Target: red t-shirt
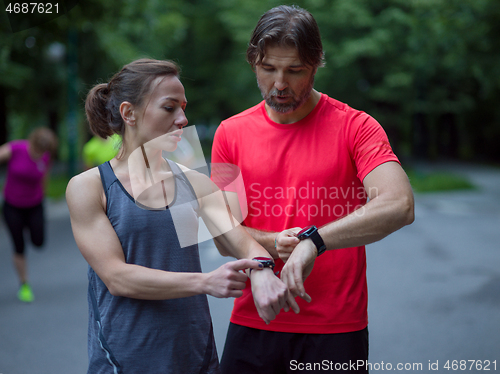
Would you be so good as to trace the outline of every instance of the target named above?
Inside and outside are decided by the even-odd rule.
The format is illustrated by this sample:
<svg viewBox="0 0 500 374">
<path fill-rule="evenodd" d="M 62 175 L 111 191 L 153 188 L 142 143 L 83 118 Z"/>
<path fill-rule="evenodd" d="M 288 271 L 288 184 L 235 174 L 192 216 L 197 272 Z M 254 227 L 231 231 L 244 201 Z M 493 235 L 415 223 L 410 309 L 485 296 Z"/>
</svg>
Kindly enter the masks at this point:
<svg viewBox="0 0 500 374">
<path fill-rule="evenodd" d="M 365 113 L 352 108 L 323 94 L 320 100 L 310 115 L 295 123 L 283 125 L 273 122 L 268 116 L 263 102 L 222 122 L 215 135 L 212 153 L 212 163 L 229 163 L 239 166 L 244 181 L 248 206 L 248 215 L 244 222 L 246 226 L 262 230 L 279 232 L 287 228 L 302 227 L 313 224 L 319 227 L 343 217 L 366 203 L 367 197 L 362 181 L 368 173 L 381 164 L 390 161 L 400 162 L 392 151 L 385 132 L 375 119 Z M 236 299 L 230 322 L 249 327 L 273 331 L 303 333 L 338 333 L 362 330 L 367 326 L 367 295 L 365 246 L 327 251 L 315 260 L 314 269 L 304 283 L 306 290 L 313 300 L 310 304 L 297 297 L 301 310 L 299 314 L 282 312 L 267 326 L 258 315 L 251 294 L 249 281 L 242 297 Z M 277 271 L 283 267 L 283 261 L 277 260 Z"/>
</svg>

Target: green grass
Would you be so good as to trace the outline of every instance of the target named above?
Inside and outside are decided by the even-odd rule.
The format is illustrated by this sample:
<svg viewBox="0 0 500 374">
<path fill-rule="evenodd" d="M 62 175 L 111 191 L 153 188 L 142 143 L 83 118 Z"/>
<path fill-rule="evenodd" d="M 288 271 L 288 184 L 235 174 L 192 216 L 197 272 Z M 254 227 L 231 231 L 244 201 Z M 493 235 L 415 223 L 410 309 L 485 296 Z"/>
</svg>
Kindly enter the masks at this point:
<svg viewBox="0 0 500 374">
<path fill-rule="evenodd" d="M 47 184 L 45 192 L 46 193 L 46 197 L 54 199 L 60 199 L 64 198 L 65 194 L 66 187 L 70 179 L 65 175 L 51 175 Z"/>
<path fill-rule="evenodd" d="M 475 189 L 475 186 L 465 177 L 451 173 L 445 172 L 439 172 L 425 173 L 413 170 L 406 170 L 408 176 L 411 184 L 415 192 L 441 192 L 446 191 L 469 190 Z"/>
</svg>

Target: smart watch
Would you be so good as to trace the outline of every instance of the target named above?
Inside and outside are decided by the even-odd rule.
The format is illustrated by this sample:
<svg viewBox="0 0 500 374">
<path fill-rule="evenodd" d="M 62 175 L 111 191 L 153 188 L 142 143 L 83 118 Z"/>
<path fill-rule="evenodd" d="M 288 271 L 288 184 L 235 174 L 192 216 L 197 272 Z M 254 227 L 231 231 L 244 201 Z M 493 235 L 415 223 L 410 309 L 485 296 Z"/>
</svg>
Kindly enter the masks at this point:
<svg viewBox="0 0 500 374">
<path fill-rule="evenodd" d="M 323 240 L 320 235 L 316 226 L 312 225 L 311 225 L 304 228 L 297 234 L 297 238 L 300 240 L 311 239 L 315 245 L 317 249 L 317 256 L 319 256 L 325 252 L 326 251 L 326 247 Z"/>
<path fill-rule="evenodd" d="M 262 264 L 263 266 L 263 268 L 271 268 L 271 270 L 273 270 L 275 266 L 274 260 L 272 258 L 264 257 L 255 257 L 251 259 Z"/>
</svg>

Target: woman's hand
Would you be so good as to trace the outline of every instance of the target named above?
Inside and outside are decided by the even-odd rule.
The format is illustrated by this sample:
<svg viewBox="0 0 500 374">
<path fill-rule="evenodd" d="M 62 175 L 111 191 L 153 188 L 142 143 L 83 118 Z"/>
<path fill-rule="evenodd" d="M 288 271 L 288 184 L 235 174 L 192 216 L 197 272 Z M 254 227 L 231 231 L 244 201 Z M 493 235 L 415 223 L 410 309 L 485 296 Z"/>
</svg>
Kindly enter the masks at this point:
<svg viewBox="0 0 500 374">
<path fill-rule="evenodd" d="M 211 295 L 218 298 L 238 297 L 242 296 L 248 276 L 244 272 L 240 272 L 240 270 L 251 269 L 259 270 L 263 268 L 259 262 L 247 259 L 240 259 L 242 260 L 232 261 L 221 266 L 217 269 L 211 272 L 206 274 L 205 288 L 204 293 Z"/>
</svg>

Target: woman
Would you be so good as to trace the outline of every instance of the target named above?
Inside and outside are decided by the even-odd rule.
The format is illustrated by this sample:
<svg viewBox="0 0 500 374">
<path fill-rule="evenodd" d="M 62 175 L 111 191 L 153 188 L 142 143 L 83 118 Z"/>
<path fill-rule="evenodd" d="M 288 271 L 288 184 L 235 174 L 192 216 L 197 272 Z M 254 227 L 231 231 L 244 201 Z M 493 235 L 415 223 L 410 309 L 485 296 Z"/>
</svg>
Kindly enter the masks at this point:
<svg viewBox="0 0 500 374">
<path fill-rule="evenodd" d="M 7 177 L 4 192 L 3 214 L 14 245 L 13 262 L 21 284 L 18 294 L 19 301 L 28 302 L 34 301 L 34 294 L 29 284 L 25 254 L 24 230 L 29 229 L 31 241 L 36 247 L 41 247 L 44 242 L 44 215 L 43 211 L 44 183 L 48 174 L 51 156 L 57 148 L 57 137 L 49 128 L 37 128 L 30 134 L 28 140 L 15 140 L 0 146 L 0 162 L 8 162 L 7 171 Z"/>
<path fill-rule="evenodd" d="M 243 269 L 261 269 L 260 263 L 251 258 L 269 255 L 239 226 L 232 230 L 227 228 L 234 223 L 229 219 L 221 194 L 213 193 L 213 185 L 207 177 L 188 170 L 162 157 L 162 150 L 174 151 L 188 121 L 184 112 L 187 103 L 177 67 L 173 62 L 142 59 L 128 64 L 106 84 L 99 84 L 89 92 L 86 102 L 86 113 L 92 132 L 104 138 L 116 133 L 122 136 L 122 147 L 117 156 L 108 162 L 74 177 L 68 185 L 66 193 L 75 241 L 89 265 L 89 373 L 218 373 L 218 364 L 206 294 L 218 297 L 239 297 L 247 279 Z M 198 215 L 202 217 L 214 234 L 223 233 L 218 239 L 232 256 L 243 259 L 227 263 L 211 273 L 201 273 L 197 244 L 186 245 L 183 237 L 196 235 Z M 256 306 L 265 318 L 272 319 L 285 304 L 286 286 L 268 269 L 250 272 L 256 290 Z M 137 154 L 143 157 L 138 163 Z"/>
</svg>

